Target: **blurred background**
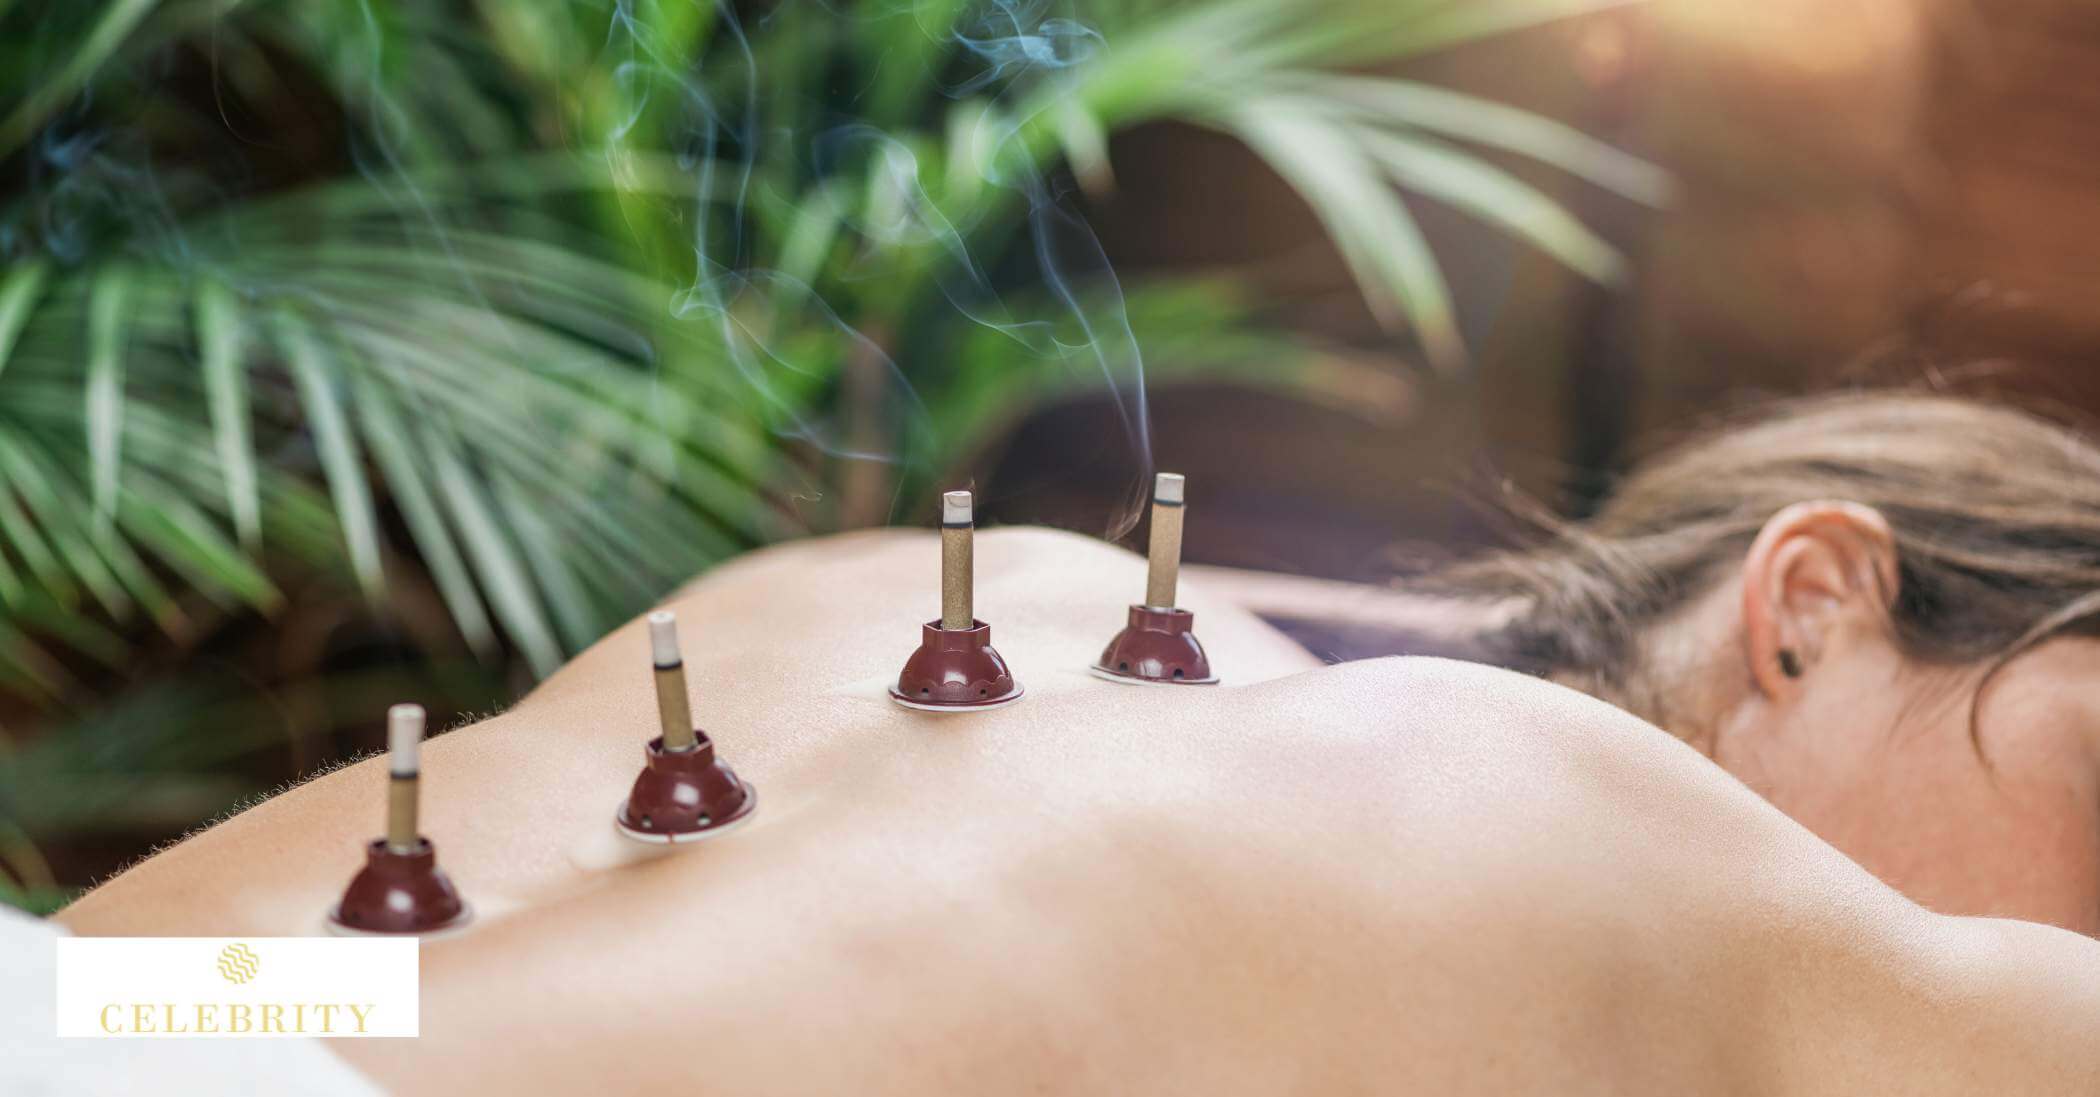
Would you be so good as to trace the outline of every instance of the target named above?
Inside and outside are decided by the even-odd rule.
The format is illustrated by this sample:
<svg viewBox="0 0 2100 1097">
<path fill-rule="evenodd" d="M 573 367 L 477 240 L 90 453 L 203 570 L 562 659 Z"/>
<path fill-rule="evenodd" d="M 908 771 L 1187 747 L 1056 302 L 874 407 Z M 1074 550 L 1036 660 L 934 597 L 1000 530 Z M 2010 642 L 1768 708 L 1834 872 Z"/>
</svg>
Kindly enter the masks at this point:
<svg viewBox="0 0 2100 1097">
<path fill-rule="evenodd" d="M 868 525 L 925 523 L 939 488 L 973 486 L 987 523 L 1041 522 L 1139 544 L 1139 498 L 1155 466 L 1190 476 L 1189 557 L 1233 569 L 1365 584 L 1318 588 L 1343 605 L 1451 557 L 1511 536 L 1501 501 L 1516 491 L 1580 515 L 1642 450 L 1743 399 L 1855 382 L 1922 382 L 2100 410 L 2088 361 L 2100 337 L 2100 87 L 2100 8 L 2070 0 L 1650 0 L 787 0 L 760 4 L 679 0 L 0 0 L 0 900 L 45 912 L 164 841 L 377 745 L 386 704 L 418 698 L 444 727 L 505 706 L 578 649 L 718 560 L 770 541 Z M 1277 620 L 1330 659 L 1383 653 L 1405 642 L 1377 628 L 1269 606 Z"/>
</svg>

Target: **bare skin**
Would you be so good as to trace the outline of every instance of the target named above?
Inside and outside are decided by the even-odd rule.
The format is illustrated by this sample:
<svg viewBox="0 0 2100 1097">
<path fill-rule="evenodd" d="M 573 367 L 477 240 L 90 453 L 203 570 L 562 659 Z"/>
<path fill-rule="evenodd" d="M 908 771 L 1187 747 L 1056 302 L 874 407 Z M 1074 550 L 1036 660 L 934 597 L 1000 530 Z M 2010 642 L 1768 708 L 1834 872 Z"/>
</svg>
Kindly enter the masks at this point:
<svg viewBox="0 0 2100 1097">
<path fill-rule="evenodd" d="M 1574 1093 L 2100 1093 L 2100 943 L 2039 925 L 1932 915 L 1890 890 L 1683 743 L 1609 705 L 1553 685 L 1462 663 L 1396 659 L 1325 668 L 1247 615 L 1186 595 L 1227 687 L 1133 688 L 1082 674 L 1142 584 L 1142 561 L 1080 537 L 1015 530 L 979 535 L 977 606 L 1030 693 L 1017 707 L 965 717 L 906 713 L 881 692 L 932 611 L 936 554 L 927 535 L 873 534 L 786 546 L 721 567 L 678 597 L 696 716 L 762 797 L 754 822 L 722 839 L 668 852 L 623 843 L 609 822 L 655 723 L 641 628 L 615 632 L 505 715 L 442 736 L 425 749 L 426 832 L 482 916 L 469 933 L 425 945 L 422 1040 L 338 1043 L 335 1049 L 391 1090 L 454 1094 L 704 1088 L 709 1092 Z M 60 915 L 80 933 L 254 934 L 310 933 L 381 823 L 383 766 L 367 761 L 281 796 L 127 871 Z"/>
</svg>

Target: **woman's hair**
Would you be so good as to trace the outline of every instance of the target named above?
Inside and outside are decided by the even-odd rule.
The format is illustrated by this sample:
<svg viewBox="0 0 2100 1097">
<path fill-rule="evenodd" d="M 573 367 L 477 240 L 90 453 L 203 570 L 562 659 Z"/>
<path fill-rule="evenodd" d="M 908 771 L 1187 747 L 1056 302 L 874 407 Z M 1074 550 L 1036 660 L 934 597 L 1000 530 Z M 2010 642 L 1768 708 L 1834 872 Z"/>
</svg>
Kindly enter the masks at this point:
<svg viewBox="0 0 2100 1097">
<path fill-rule="evenodd" d="M 1639 464 L 1593 518 L 1577 523 L 1551 523 L 1542 544 L 1461 564 L 1442 573 L 1432 585 L 1450 594 L 1510 603 L 1498 623 L 1476 638 L 1478 658 L 1533 673 L 1565 677 L 1629 699 L 1651 694 L 1656 684 L 1642 681 L 1642 635 L 1740 563 L 1763 525 L 1780 509 L 1800 501 L 1849 500 L 1879 510 L 1893 533 L 1899 578 L 1889 622 L 1899 649 L 1919 661 L 1985 664 L 1985 678 L 2026 649 L 2061 632 L 2100 634 L 2100 449 L 2077 433 L 2022 411 L 1938 394 L 1867 392 L 1782 402 L 1692 438 Z"/>
</svg>

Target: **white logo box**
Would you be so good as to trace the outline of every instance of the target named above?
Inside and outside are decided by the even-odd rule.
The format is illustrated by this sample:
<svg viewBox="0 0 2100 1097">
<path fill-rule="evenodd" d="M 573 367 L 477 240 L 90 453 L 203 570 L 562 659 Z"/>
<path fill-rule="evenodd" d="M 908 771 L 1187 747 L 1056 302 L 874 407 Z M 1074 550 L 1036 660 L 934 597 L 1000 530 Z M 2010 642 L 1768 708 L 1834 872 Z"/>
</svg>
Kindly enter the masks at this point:
<svg viewBox="0 0 2100 1097">
<path fill-rule="evenodd" d="M 144 1038 L 410 1037 L 419 1035 L 419 942 L 414 938 L 357 937 L 67 937 L 56 940 L 56 1034 L 61 1037 Z"/>
</svg>

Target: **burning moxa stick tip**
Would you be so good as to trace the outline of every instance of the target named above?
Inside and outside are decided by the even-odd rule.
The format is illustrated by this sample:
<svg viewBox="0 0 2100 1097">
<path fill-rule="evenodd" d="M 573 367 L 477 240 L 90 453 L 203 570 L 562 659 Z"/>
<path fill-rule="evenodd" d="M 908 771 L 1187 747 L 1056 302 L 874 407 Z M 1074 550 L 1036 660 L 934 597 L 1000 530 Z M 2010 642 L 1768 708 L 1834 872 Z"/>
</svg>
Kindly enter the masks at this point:
<svg viewBox="0 0 2100 1097">
<path fill-rule="evenodd" d="M 942 522 L 943 526 L 966 526 L 973 524 L 973 500 L 972 493 L 968 491 L 952 491 L 944 494 Z"/>
<path fill-rule="evenodd" d="M 659 610 L 649 614 L 647 618 L 650 635 L 653 662 L 658 667 L 671 667 L 681 664 L 681 658 L 675 613 L 667 610 Z"/>
<path fill-rule="evenodd" d="M 1166 472 L 1156 474 L 1153 498 L 1156 503 L 1176 505 L 1184 502 L 1185 478 L 1182 474 Z"/>
<path fill-rule="evenodd" d="M 426 718 L 425 710 L 418 704 L 405 703 L 392 706 L 388 711 L 388 744 L 391 773 L 396 776 L 410 777 L 417 775 L 419 763 L 419 748 L 424 734 Z"/>
</svg>

